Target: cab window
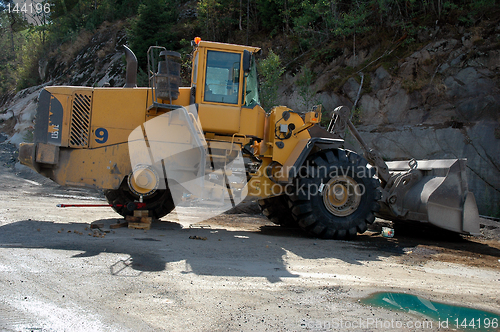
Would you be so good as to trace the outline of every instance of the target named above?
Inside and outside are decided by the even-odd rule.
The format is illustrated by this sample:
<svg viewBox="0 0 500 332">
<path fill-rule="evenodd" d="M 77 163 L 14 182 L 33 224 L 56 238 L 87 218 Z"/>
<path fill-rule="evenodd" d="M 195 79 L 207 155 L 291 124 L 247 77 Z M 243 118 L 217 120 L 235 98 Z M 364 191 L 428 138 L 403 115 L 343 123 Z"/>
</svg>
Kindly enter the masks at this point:
<svg viewBox="0 0 500 332">
<path fill-rule="evenodd" d="M 254 57 L 252 57 L 250 70 L 246 78 L 246 85 L 245 106 L 252 108 L 258 104 L 260 105 L 258 89 L 259 88 L 257 71 Z"/>
<path fill-rule="evenodd" d="M 237 53 L 232 53 L 216 51 L 207 51 L 207 66 L 205 80 L 205 87 L 204 100 L 207 102 L 213 102 L 233 104 L 238 104 L 240 73 L 240 67 L 241 55 Z"/>
</svg>

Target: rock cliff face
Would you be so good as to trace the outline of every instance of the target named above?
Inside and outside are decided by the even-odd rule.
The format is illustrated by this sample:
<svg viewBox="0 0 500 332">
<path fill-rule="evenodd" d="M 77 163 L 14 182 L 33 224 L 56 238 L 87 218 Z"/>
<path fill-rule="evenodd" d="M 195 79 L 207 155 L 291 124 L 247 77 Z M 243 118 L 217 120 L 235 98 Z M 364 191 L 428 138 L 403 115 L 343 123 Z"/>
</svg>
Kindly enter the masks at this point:
<svg viewBox="0 0 500 332">
<path fill-rule="evenodd" d="M 73 43 L 62 46 L 57 52 L 39 60 L 39 71 L 40 77 L 45 83 L 39 86 L 31 87 L 20 91 L 13 96 L 0 97 L 0 131 L 9 136 L 9 142 L 17 145 L 22 142 L 31 140 L 39 92 L 43 87 L 51 85 L 96 86 L 102 86 L 107 83 L 111 86 L 123 86 L 125 82 L 125 75 L 124 71 L 125 65 L 122 47 L 126 42 L 125 28 L 121 22 L 110 24 L 106 22 L 93 34 L 83 33 L 76 37 Z"/>
<path fill-rule="evenodd" d="M 492 29 L 481 29 L 461 34 L 461 38 L 448 38 L 427 42 L 422 48 L 391 66 L 380 66 L 372 72 L 364 72 L 364 84 L 354 116 L 357 127 L 366 141 L 380 152 L 386 160 L 457 158 L 467 158 L 469 189 L 474 192 L 481 214 L 500 216 L 500 26 Z M 314 89 L 316 100 L 322 103 L 328 112 L 341 105 L 352 107 L 357 95 L 360 84 L 353 78 L 349 78 L 336 93 L 324 91 L 322 84 L 333 79 L 342 67 L 351 66 L 362 68 L 361 64 L 371 57 L 376 49 L 360 51 L 356 58 L 348 49 L 327 68 L 315 68 L 318 76 Z M 298 95 L 293 78 L 288 78 L 288 86 L 283 91 L 282 104 L 300 110 L 303 106 L 303 99 Z M 352 137 L 348 139 L 348 147 L 361 151 Z"/>
<path fill-rule="evenodd" d="M 87 86 L 103 86 L 106 82 L 111 86 L 121 87 L 125 84 L 124 73 L 125 62 L 122 58 L 124 53 L 122 47 L 126 42 L 126 31 L 123 23 L 119 22 L 112 24 L 104 22 L 96 32 L 92 34 L 88 32 L 81 33 L 72 44 L 61 47 L 60 51 L 55 54 L 51 54 L 49 59 L 41 60 L 47 62 L 47 66 L 44 67 L 40 66 L 40 74 L 42 78 L 45 77 L 45 81 L 53 81 L 53 84 L 60 85 Z"/>
</svg>

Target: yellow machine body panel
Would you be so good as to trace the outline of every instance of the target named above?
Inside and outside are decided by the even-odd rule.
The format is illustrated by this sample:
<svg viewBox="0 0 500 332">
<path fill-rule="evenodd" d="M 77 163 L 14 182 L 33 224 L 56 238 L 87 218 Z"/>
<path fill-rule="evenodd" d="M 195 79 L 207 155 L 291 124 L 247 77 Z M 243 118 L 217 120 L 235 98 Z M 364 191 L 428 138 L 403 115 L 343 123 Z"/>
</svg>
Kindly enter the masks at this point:
<svg viewBox="0 0 500 332">
<path fill-rule="evenodd" d="M 292 124 L 293 124 L 293 128 L 299 128 L 304 125 L 304 121 L 299 114 L 292 112 L 288 107 L 280 106 L 273 109 L 269 116 L 267 135 L 264 139 L 264 143 L 267 147 L 266 155 L 271 155 L 273 160 L 283 165 L 291 154 L 298 142 L 303 139 L 309 139 L 310 137 L 308 130 L 304 130 L 297 134 L 293 134 L 293 130 L 290 132 L 282 132 L 281 125 L 289 131 Z M 290 117 L 286 121 L 283 117 L 283 112 L 289 112 Z M 290 138 L 284 138 L 289 134 Z"/>
<path fill-rule="evenodd" d="M 93 90 L 93 99 L 91 123 L 91 133 L 89 143 L 89 148 L 97 148 L 126 142 L 131 131 L 145 122 L 145 110 L 147 107 L 147 94 L 149 89 L 145 88 L 136 88 L 132 89 L 128 88 L 104 88 Z M 108 133 L 107 138 L 103 136 L 103 129 Z"/>
<path fill-rule="evenodd" d="M 264 139 L 259 145 L 259 153 L 263 162 L 257 173 L 248 181 L 248 195 L 254 197 L 263 198 L 273 196 L 281 195 L 284 191 L 289 180 L 288 175 L 291 168 L 296 166 L 295 163 L 310 141 L 311 137 L 306 129 L 313 123 L 304 121 L 301 116 L 285 106 L 279 106 L 272 109 L 268 115 L 265 122 L 265 128 Z M 310 121 L 312 117 L 307 115 L 314 112 L 308 112 L 304 118 Z"/>
<path fill-rule="evenodd" d="M 237 106 L 206 104 L 199 104 L 198 109 L 198 113 L 202 127 L 205 132 L 211 132 L 231 135 L 239 132 L 240 128 L 240 112 L 241 108 Z"/>
<path fill-rule="evenodd" d="M 90 148 L 96 148 L 121 143 L 126 143 L 129 135 L 131 131 L 153 117 L 157 116 L 158 112 L 147 111 L 148 107 L 151 103 L 151 88 L 96 88 L 93 92 L 93 100 L 92 111 Z M 179 98 L 173 101 L 173 105 L 189 106 L 190 88 L 181 88 Z M 103 143 L 102 131 L 99 131 L 100 128 L 106 129 L 108 136 L 107 140 Z"/>
<path fill-rule="evenodd" d="M 251 108 L 242 107 L 241 110 L 239 130 L 239 134 L 247 136 L 260 137 L 258 138 L 264 137 L 264 128 L 265 124 L 266 114 L 264 110 L 259 104 Z"/>
<path fill-rule="evenodd" d="M 68 146 L 70 125 L 71 121 L 71 115 L 69 112 L 72 106 L 73 99 L 73 94 L 75 90 L 81 91 L 85 93 L 92 93 L 92 88 L 64 86 L 56 86 L 54 87 L 49 87 L 45 89 L 50 93 L 50 108 L 48 118 L 48 132 L 51 138 L 59 139 L 58 143 L 53 141 L 50 143 L 59 146 Z M 56 105 L 62 108 L 59 112 L 56 109 Z M 55 100 L 57 100 L 59 104 L 56 103 Z M 60 113 L 60 118 L 57 114 Z"/>
<path fill-rule="evenodd" d="M 54 169 L 51 178 L 56 182 L 63 185 L 109 189 L 115 189 L 119 187 L 122 181 L 124 176 L 128 175 L 131 171 L 127 144 L 117 144 L 119 145 L 108 146 L 96 149 L 74 149 L 62 148 L 59 152 L 59 162 L 56 169 Z"/>
<path fill-rule="evenodd" d="M 147 94 L 146 98 L 147 98 L 145 105 L 145 109 L 146 121 L 156 116 L 165 112 L 165 110 L 153 108 L 149 109 L 148 110 L 149 106 L 153 104 L 151 88 L 136 88 L 141 89 L 147 90 Z M 191 87 L 179 87 L 179 96 L 176 100 L 172 100 L 172 104 L 175 105 L 186 106 L 190 105 L 190 101 Z"/>
<path fill-rule="evenodd" d="M 248 192 L 248 197 L 259 198 L 264 198 L 273 196 L 277 196 L 283 193 L 285 189 L 285 187 L 272 181 L 266 174 L 266 170 L 270 165 L 272 161 L 270 158 L 262 158 L 262 163 L 257 173 L 252 176 L 248 182 L 247 186 Z"/>
</svg>

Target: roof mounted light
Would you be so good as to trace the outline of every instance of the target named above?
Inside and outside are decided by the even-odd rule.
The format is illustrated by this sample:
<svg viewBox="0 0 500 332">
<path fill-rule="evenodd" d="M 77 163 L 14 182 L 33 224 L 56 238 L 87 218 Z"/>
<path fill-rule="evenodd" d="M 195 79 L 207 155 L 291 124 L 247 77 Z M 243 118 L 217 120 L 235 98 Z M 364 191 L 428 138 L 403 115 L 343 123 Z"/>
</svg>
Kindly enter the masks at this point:
<svg viewBox="0 0 500 332">
<path fill-rule="evenodd" d="M 195 37 L 194 39 L 194 43 L 197 45 L 200 43 L 201 39 L 200 37 Z"/>
</svg>

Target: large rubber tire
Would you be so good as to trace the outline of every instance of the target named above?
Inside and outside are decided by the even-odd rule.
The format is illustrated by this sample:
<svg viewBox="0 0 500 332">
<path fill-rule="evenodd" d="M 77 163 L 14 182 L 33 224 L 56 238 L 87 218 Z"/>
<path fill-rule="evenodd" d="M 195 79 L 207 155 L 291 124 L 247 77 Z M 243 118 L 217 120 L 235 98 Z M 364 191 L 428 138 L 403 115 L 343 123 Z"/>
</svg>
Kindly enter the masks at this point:
<svg viewBox="0 0 500 332">
<path fill-rule="evenodd" d="M 150 196 L 144 198 L 144 203 L 146 203 L 146 207 L 150 212 L 150 216 L 158 219 L 170 213 L 175 207 L 175 205 L 170 192 L 168 189 L 158 190 Z M 105 190 L 104 194 L 109 204 L 113 204 L 126 205 L 131 202 L 136 202 L 140 198 L 129 190 L 126 179 L 125 179 L 119 189 L 113 190 Z M 117 213 L 123 216 L 131 215 L 134 213 L 125 207 L 112 207 Z"/>
<path fill-rule="evenodd" d="M 285 195 L 277 196 L 259 200 L 258 202 L 260 207 L 263 214 L 274 223 L 286 227 L 297 227 L 297 222 L 294 218 L 290 209 L 288 205 L 288 199 Z"/>
<path fill-rule="evenodd" d="M 375 219 L 374 213 L 378 212 L 380 208 L 378 201 L 381 197 L 380 183 L 375 177 L 375 169 L 367 166 L 367 161 L 357 154 L 351 151 L 341 149 L 321 151 L 309 157 L 295 182 L 296 186 L 294 192 L 289 196 L 292 213 L 299 226 L 313 236 L 328 239 L 354 239 L 358 233 L 365 232 L 368 224 L 372 224 Z M 335 185 L 342 189 L 349 188 L 356 188 L 357 195 L 342 195 L 350 190 L 340 190 L 340 196 L 339 201 L 334 201 L 339 197 L 334 194 Z"/>
</svg>

